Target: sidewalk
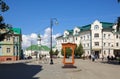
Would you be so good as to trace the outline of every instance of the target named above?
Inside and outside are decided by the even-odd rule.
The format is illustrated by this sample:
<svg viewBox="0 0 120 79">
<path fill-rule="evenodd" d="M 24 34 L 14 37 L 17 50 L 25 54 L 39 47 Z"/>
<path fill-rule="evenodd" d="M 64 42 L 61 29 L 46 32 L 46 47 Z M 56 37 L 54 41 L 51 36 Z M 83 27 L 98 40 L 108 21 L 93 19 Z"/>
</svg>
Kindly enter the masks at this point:
<svg viewBox="0 0 120 79">
<path fill-rule="evenodd" d="M 63 59 L 53 59 L 54 64 L 52 65 L 50 65 L 48 61 L 48 63 L 41 63 L 41 61 L 39 62 L 35 60 L 19 61 L 15 63 L 15 62 L 12 64 L 8 63 L 10 64 L 4 64 L 4 63 L 0 65 L 0 75 L 1 73 L 0 78 L 3 79 L 119 79 L 120 77 L 120 65 L 117 65 L 105 63 L 101 63 L 101 61 L 99 60 L 95 60 L 97 61 L 93 62 L 90 60 L 75 59 L 75 63 L 74 65 L 78 67 L 76 68 L 62 68 L 63 65 L 62 60 Z"/>
<path fill-rule="evenodd" d="M 120 74 L 120 65 L 113 65 L 105 63 L 106 64 L 101 63 L 100 60 L 98 60 L 94 62 L 93 62 L 90 60 L 75 59 L 75 66 L 77 66 L 77 68 L 62 68 L 63 65 L 62 60 L 63 59 L 54 59 L 54 63 L 56 63 L 52 65 L 48 64 L 42 64 L 43 68 L 43 71 L 42 71 L 34 76 L 35 77 L 41 77 L 38 79 L 119 79 L 120 77 L 119 72 Z"/>
<path fill-rule="evenodd" d="M 8 61 L 0 62 L 0 64 L 6 64 L 19 63 L 25 63 L 29 62 L 36 61 L 36 59 L 29 59 L 25 60 L 21 60 L 13 61 Z"/>
</svg>

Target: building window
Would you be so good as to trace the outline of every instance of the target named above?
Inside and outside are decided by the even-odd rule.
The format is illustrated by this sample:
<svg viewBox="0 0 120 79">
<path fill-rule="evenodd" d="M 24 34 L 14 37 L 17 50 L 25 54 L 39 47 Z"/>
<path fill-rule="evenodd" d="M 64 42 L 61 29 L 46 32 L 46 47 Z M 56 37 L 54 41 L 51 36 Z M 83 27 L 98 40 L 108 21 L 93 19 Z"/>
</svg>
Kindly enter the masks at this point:
<svg viewBox="0 0 120 79">
<path fill-rule="evenodd" d="M 77 41 L 77 36 L 76 39 Z"/>
<path fill-rule="evenodd" d="M 18 42 L 19 41 L 18 37 L 14 37 L 15 42 Z"/>
<path fill-rule="evenodd" d="M 99 42 L 95 42 L 95 46 L 99 46 Z"/>
<path fill-rule="evenodd" d="M 10 48 L 7 48 L 7 53 L 10 53 Z"/>
<path fill-rule="evenodd" d="M 85 41 L 85 37 L 84 35 L 84 39 Z"/>
<path fill-rule="evenodd" d="M 12 60 L 12 58 L 8 58 L 6 59 L 7 61 Z"/>
<path fill-rule="evenodd" d="M 106 52 L 104 49 L 104 54 L 105 56 Z"/>
<path fill-rule="evenodd" d="M 119 45 L 119 43 L 116 43 L 117 48 Z"/>
<path fill-rule="evenodd" d="M 110 43 L 108 43 L 108 46 L 110 46 Z"/>
<path fill-rule="evenodd" d="M 106 43 L 104 43 L 104 46 L 106 46 Z"/>
<path fill-rule="evenodd" d="M 87 45 L 89 48 L 89 43 Z"/>
<path fill-rule="evenodd" d="M 75 34 L 78 34 L 78 31 L 76 29 Z"/>
<path fill-rule="evenodd" d="M 104 34 L 104 38 L 106 38 L 106 34 Z"/>
<path fill-rule="evenodd" d="M 10 41 L 10 36 L 7 36 L 6 40 L 9 41 Z"/>
<path fill-rule="evenodd" d="M 89 35 L 87 35 L 88 40 L 89 39 Z"/>
<path fill-rule="evenodd" d="M 89 52 L 88 50 L 88 54 L 89 56 Z"/>
<path fill-rule="evenodd" d="M 95 38 L 98 38 L 99 36 L 98 32 L 97 34 L 96 32 L 94 35 Z"/>
<path fill-rule="evenodd" d="M 108 34 L 108 38 L 110 38 L 110 34 Z"/>
<path fill-rule="evenodd" d="M 82 37 L 81 35 L 81 39 L 82 41 Z"/>
<path fill-rule="evenodd" d="M 118 39 L 118 35 L 116 35 L 117 40 Z"/>
</svg>

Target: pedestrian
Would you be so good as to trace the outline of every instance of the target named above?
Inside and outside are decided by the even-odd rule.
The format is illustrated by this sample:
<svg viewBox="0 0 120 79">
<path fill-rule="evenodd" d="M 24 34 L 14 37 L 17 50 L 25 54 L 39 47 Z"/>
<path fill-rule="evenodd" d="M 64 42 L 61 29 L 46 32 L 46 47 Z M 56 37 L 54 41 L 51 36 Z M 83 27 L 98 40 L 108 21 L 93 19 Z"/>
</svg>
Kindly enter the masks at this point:
<svg viewBox="0 0 120 79">
<path fill-rule="evenodd" d="M 91 59 L 91 55 L 89 55 L 89 59 Z"/>
<path fill-rule="evenodd" d="M 102 62 L 104 60 L 104 56 L 102 54 Z"/>
<path fill-rule="evenodd" d="M 107 59 L 109 63 L 110 60 L 110 56 L 108 54 Z"/>
<path fill-rule="evenodd" d="M 95 57 L 92 53 L 91 57 L 93 62 L 95 61 Z"/>
</svg>

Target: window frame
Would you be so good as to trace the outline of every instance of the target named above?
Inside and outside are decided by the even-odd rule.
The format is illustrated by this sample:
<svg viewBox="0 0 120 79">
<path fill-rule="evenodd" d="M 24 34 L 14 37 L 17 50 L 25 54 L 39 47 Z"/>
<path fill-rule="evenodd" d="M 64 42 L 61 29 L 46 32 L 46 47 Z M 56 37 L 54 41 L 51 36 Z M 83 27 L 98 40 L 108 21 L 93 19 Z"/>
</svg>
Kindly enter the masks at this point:
<svg viewBox="0 0 120 79">
<path fill-rule="evenodd" d="M 99 46 L 99 42 L 94 42 L 95 47 L 96 46 Z"/>
<path fill-rule="evenodd" d="M 11 52 L 11 50 L 8 46 L 8 48 L 6 48 L 6 52 L 9 53 Z"/>
<path fill-rule="evenodd" d="M 94 38 L 99 38 L 99 33 L 95 33 L 94 36 Z"/>
</svg>

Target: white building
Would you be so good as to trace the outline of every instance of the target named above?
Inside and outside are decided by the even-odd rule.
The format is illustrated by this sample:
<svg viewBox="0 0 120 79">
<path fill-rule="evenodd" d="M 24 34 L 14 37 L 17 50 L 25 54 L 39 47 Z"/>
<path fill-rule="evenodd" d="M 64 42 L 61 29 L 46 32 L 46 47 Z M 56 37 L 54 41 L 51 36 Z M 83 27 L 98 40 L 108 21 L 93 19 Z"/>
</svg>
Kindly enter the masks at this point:
<svg viewBox="0 0 120 79">
<path fill-rule="evenodd" d="M 31 47 L 26 48 L 26 51 L 25 49 L 24 54 L 26 57 L 31 56 L 34 58 L 36 58 L 36 55 L 38 59 L 39 57 L 39 55 L 45 55 L 49 56 L 49 53 L 50 49 L 46 46 L 40 45 L 42 46 L 34 45 L 29 46 Z"/>
<path fill-rule="evenodd" d="M 61 52 L 62 45 L 60 44 L 64 43 L 68 43 L 68 42 L 72 43 L 76 43 L 78 45 L 81 43 L 83 46 L 83 48 L 85 51 L 84 55 L 87 56 L 91 55 L 91 53 L 93 53 L 99 57 L 100 59 L 102 56 L 107 57 L 108 55 L 113 56 L 114 56 L 114 53 L 119 53 L 120 51 L 120 34 L 117 34 L 116 31 L 117 25 L 115 25 L 114 23 L 102 22 L 101 22 L 97 20 L 95 21 L 91 24 L 79 27 L 76 27 L 72 30 L 68 30 L 64 31 L 64 34 L 63 35 L 56 38 L 57 43 L 56 48 Z"/>
</svg>

